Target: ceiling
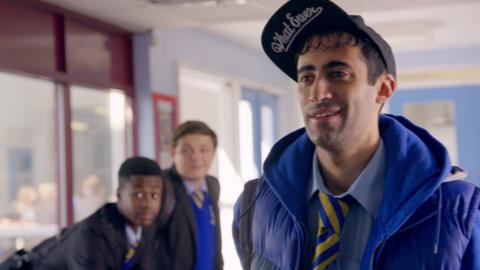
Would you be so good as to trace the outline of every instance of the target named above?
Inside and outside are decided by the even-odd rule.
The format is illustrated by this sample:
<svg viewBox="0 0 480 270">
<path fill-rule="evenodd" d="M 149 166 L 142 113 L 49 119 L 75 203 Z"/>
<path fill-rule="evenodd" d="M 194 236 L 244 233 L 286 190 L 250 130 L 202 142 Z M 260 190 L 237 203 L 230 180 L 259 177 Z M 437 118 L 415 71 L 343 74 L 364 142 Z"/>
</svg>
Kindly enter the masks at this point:
<svg viewBox="0 0 480 270">
<path fill-rule="evenodd" d="M 204 5 L 198 4 L 193 5 L 161 4 L 156 4 L 154 0 L 42 0 L 42 1 L 98 19 L 134 32 L 159 29 L 165 27 L 195 27 L 224 37 L 240 45 L 260 50 L 260 33 L 266 21 L 273 12 L 285 2 L 284 0 L 223 0 L 218 4 L 209 3 Z M 480 46 L 480 17 L 478 13 L 480 9 L 480 0 L 405 0 L 401 1 L 385 0 L 337 0 L 336 3 L 351 13 L 361 14 L 370 25 L 386 38 L 396 52 L 403 51 L 424 49 L 457 48 Z M 244 4 L 233 4 L 234 1 L 244 2 Z"/>
</svg>

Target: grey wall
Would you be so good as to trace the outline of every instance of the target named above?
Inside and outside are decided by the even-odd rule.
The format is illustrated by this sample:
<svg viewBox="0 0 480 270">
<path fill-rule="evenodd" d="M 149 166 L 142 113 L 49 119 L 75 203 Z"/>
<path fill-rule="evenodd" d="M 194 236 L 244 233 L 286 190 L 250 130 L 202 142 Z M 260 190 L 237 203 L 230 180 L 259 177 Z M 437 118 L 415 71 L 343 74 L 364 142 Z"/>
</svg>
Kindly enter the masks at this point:
<svg viewBox="0 0 480 270">
<path fill-rule="evenodd" d="M 155 158 L 154 129 L 153 111 L 151 93 L 150 64 L 150 52 L 149 54 L 151 40 L 150 37 L 150 33 L 138 33 L 133 36 L 133 51 L 134 77 L 135 99 L 135 105 L 137 129 L 138 154 L 151 158 Z"/>
<path fill-rule="evenodd" d="M 283 89 L 288 88 L 291 80 L 281 73 L 277 67 L 273 65 L 270 61 L 264 54 L 248 48 L 244 48 L 236 44 L 204 31 L 193 29 L 164 29 L 153 32 L 154 45 L 151 49 L 151 59 L 152 83 L 153 91 L 158 91 L 169 94 L 175 94 L 178 88 L 177 76 L 178 64 L 184 64 L 202 70 L 222 75 L 238 77 L 244 80 L 249 80 Z"/>
</svg>

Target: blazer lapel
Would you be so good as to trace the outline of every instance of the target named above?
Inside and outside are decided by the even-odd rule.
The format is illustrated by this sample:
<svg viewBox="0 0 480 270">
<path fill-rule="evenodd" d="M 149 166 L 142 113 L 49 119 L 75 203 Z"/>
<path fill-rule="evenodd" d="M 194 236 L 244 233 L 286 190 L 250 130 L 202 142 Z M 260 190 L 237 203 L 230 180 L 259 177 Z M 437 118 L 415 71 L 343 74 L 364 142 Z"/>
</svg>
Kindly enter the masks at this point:
<svg viewBox="0 0 480 270">
<path fill-rule="evenodd" d="M 207 186 L 209 195 L 213 204 L 217 204 L 219 199 L 219 191 L 218 182 L 217 182 L 209 176 L 207 176 L 206 179 Z"/>
<path fill-rule="evenodd" d="M 171 173 L 172 179 L 174 183 L 176 196 L 179 202 L 177 203 L 177 207 L 181 207 L 186 216 L 193 235 L 193 240 L 195 243 L 196 235 L 197 235 L 195 218 L 190 199 L 186 191 L 182 181 L 180 177 L 176 172 L 177 171 L 173 168 L 172 167 Z"/>
</svg>

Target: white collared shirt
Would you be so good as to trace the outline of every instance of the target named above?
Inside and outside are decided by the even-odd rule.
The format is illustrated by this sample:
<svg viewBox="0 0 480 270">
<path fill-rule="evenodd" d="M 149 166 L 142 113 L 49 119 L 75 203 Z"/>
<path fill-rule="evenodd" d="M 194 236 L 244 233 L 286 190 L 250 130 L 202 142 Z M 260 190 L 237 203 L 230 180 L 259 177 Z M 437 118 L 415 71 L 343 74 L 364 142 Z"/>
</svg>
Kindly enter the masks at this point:
<svg viewBox="0 0 480 270">
<path fill-rule="evenodd" d="M 192 184 L 187 181 L 182 179 L 183 184 L 187 193 L 189 196 L 194 192 L 196 191 Z M 200 189 L 204 192 L 208 193 L 208 188 L 206 183 L 206 179 L 204 179 L 201 184 Z"/>
<path fill-rule="evenodd" d="M 127 238 L 127 248 L 136 243 L 139 243 L 141 239 L 142 235 L 142 227 L 139 227 L 135 232 L 129 225 L 125 225 L 125 230 Z"/>
<path fill-rule="evenodd" d="M 337 270 L 335 269 L 350 270 L 359 269 L 365 246 L 368 240 L 370 231 L 376 219 L 383 198 L 385 177 L 384 179 L 385 165 L 385 147 L 381 139 L 378 148 L 367 165 L 348 190 L 344 193 L 333 197 L 341 198 L 347 195 L 351 195 L 358 203 L 351 208 L 343 226 L 340 237 L 340 253 L 336 260 L 327 267 L 328 270 Z M 315 236 L 318 229 L 317 219 L 318 220 L 316 204 L 314 203 L 312 198 L 317 190 L 326 194 L 332 195 L 325 185 L 319 166 L 316 152 L 313 156 L 312 176 L 309 185 L 309 220 L 308 225 L 309 231 L 309 250 L 313 250 L 315 243 Z"/>
</svg>

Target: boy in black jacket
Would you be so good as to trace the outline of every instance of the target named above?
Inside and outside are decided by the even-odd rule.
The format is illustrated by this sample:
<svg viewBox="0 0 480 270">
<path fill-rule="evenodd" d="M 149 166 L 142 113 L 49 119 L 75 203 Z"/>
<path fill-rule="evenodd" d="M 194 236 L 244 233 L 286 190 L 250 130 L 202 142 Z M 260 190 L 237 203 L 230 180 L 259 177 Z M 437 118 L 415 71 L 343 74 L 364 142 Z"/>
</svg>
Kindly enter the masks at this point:
<svg viewBox="0 0 480 270">
<path fill-rule="evenodd" d="M 153 259 L 162 254 L 154 254 L 154 229 L 152 225 L 156 219 L 161 207 L 163 184 L 161 176 L 161 169 L 155 161 L 142 157 L 134 157 L 126 160 L 121 166 L 119 172 L 119 186 L 117 192 L 118 202 L 106 204 L 89 217 L 62 230 L 60 234 L 46 240 L 36 247 L 30 252 L 31 268 L 22 269 L 77 270 L 92 270 L 97 269 L 110 270 L 154 269 L 156 261 Z"/>
<path fill-rule="evenodd" d="M 163 176 L 166 184 L 172 184 L 176 202 L 170 217 L 164 229 L 158 234 L 157 239 L 165 238 L 160 243 L 164 244 L 170 263 L 170 269 L 179 270 L 223 270 L 223 262 L 221 242 L 221 235 L 218 204 L 220 189 L 219 181 L 214 177 L 207 174 L 214 158 L 217 145 L 217 137 L 214 131 L 202 121 L 186 121 L 178 126 L 173 135 L 171 154 L 175 164 L 165 172 Z M 161 267 L 157 269 L 167 269 Z"/>
</svg>

